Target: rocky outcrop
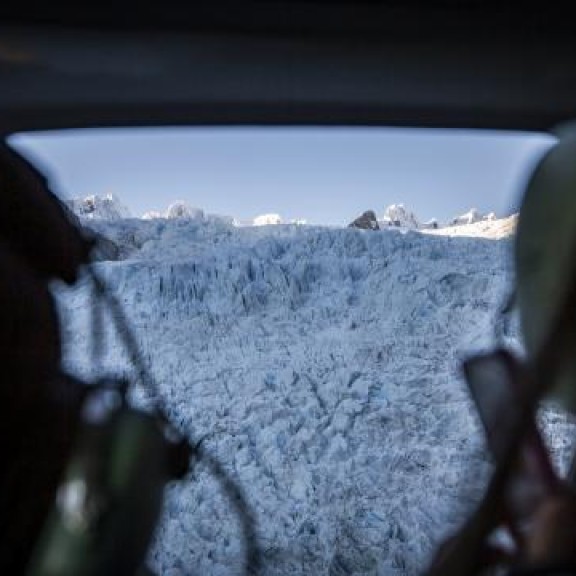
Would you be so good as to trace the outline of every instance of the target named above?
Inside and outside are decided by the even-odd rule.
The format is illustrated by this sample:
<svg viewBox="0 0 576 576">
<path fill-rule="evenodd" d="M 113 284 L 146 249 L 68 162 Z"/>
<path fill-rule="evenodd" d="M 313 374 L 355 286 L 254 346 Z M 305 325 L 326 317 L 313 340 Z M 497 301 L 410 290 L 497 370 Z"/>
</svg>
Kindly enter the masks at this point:
<svg viewBox="0 0 576 576">
<path fill-rule="evenodd" d="M 380 228 L 374 211 L 368 210 L 348 225 L 351 227 L 369 230 L 379 230 Z"/>
</svg>

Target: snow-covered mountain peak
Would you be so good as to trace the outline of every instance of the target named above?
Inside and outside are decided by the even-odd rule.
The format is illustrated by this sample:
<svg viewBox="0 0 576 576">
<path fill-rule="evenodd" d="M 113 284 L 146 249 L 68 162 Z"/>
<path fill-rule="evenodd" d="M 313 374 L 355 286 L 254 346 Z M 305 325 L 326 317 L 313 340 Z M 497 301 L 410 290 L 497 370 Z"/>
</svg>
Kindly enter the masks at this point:
<svg viewBox="0 0 576 576">
<path fill-rule="evenodd" d="M 163 218 L 166 219 L 193 220 L 204 220 L 205 216 L 204 212 L 201 208 L 194 207 L 183 201 L 176 201 L 169 205 L 166 211 L 164 212 L 153 211 L 147 212 L 142 216 L 142 219 L 147 220 L 151 220 Z"/>
<path fill-rule="evenodd" d="M 474 223 L 484 221 L 491 221 L 496 220 L 496 216 L 494 212 L 487 214 L 483 214 L 479 212 L 476 208 L 472 208 L 467 212 L 461 215 L 456 217 L 450 221 L 449 226 L 454 226 L 474 224 Z"/>
<path fill-rule="evenodd" d="M 514 234 L 517 216 L 499 218 L 492 212 L 485 215 L 474 208 L 444 224 L 439 224 L 435 218 L 423 223 L 405 204 L 398 203 L 389 205 L 380 219 L 375 219 L 371 229 L 382 229 L 406 231 L 411 230 L 449 236 L 461 236 L 501 238 Z M 144 214 L 140 220 L 151 220 L 160 219 L 182 221 L 189 221 L 195 230 L 198 224 L 217 231 L 226 226 L 237 228 L 274 226 L 283 224 L 292 225 L 305 225 L 307 220 L 284 220 L 280 214 L 271 212 L 259 215 L 252 219 L 241 220 L 231 217 L 205 213 L 202 209 L 192 206 L 184 201 L 180 200 L 171 203 L 165 211 L 151 211 Z M 92 225 L 101 228 L 108 221 L 116 221 L 133 218 L 128 208 L 124 206 L 115 194 L 93 195 L 68 201 L 67 203 L 72 212 L 85 221 L 94 221 Z"/>
<path fill-rule="evenodd" d="M 260 215 L 253 219 L 252 224 L 254 226 L 278 225 L 283 223 L 283 219 L 279 214 L 275 213 L 270 213 L 266 214 Z"/>
<path fill-rule="evenodd" d="M 204 212 L 199 208 L 190 206 L 190 205 L 182 201 L 178 201 L 171 204 L 168 208 L 166 212 L 166 218 L 171 219 L 195 219 L 202 220 L 204 217 Z"/>
<path fill-rule="evenodd" d="M 84 198 L 78 198 L 67 201 L 66 203 L 73 213 L 82 218 L 94 220 L 117 220 L 131 217 L 130 211 L 119 200 L 114 194 L 107 194 L 102 196 L 98 195 L 91 195 Z"/>
<path fill-rule="evenodd" d="M 414 213 L 406 208 L 404 204 L 392 204 L 387 207 L 381 221 L 383 227 L 391 226 L 412 229 L 418 229 L 422 227 Z"/>
</svg>

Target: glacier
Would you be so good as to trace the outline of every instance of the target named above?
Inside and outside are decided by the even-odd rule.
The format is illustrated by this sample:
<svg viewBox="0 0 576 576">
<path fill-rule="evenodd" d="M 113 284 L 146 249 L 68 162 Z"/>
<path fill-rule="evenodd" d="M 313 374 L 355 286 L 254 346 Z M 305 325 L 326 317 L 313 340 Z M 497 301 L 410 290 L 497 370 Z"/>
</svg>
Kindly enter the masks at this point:
<svg viewBox="0 0 576 576">
<path fill-rule="evenodd" d="M 471 353 L 495 346 L 497 332 L 502 343 L 519 348 L 518 322 L 504 320 L 498 312 L 513 285 L 511 234 L 494 238 L 446 236 L 399 230 L 368 231 L 349 228 L 286 225 L 239 227 L 216 219 L 90 221 L 89 226 L 117 248 L 93 266 L 122 304 L 150 370 L 160 387 L 162 400 L 174 425 L 211 455 L 242 489 L 253 518 L 261 558 L 260 575 L 413 575 L 423 572 L 436 546 L 459 526 L 481 495 L 492 467 L 479 423 L 460 372 L 460 361 Z M 162 576 L 243 574 L 242 523 L 235 506 L 203 460 L 196 462 L 184 482 L 168 487 L 162 519 L 148 560 L 152 569 Z M 98 364 L 91 359 L 93 292 L 88 277 L 71 288 L 55 285 L 64 335 L 65 369 L 87 380 L 105 374 L 135 375 L 108 318 L 101 331 L 105 353 Z M 559 411 L 549 410 L 542 418 L 558 467 L 567 466 L 573 422 Z M 146 406 L 148 395 L 137 387 L 133 400 Z"/>
</svg>

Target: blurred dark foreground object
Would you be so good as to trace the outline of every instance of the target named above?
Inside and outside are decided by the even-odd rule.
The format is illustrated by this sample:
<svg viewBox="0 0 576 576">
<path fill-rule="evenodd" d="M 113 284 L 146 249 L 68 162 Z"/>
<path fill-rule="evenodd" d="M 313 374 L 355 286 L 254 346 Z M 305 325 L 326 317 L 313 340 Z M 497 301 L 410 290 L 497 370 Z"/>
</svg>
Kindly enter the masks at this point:
<svg viewBox="0 0 576 576">
<path fill-rule="evenodd" d="M 495 461 L 495 470 L 480 504 L 459 532 L 440 548 L 427 576 L 462 576 L 506 574 L 525 575 L 576 575 L 576 470 L 574 461 L 566 479 L 559 478 L 554 471 L 548 452 L 536 425 L 536 415 L 542 399 L 553 396 L 568 411 L 576 412 L 576 333 L 574 321 L 576 310 L 576 136 L 571 132 L 551 148 L 536 167 L 528 183 L 521 207 L 515 243 L 516 297 L 519 310 L 526 357 L 521 361 L 504 349 L 470 358 L 463 366 L 468 385 L 485 428 L 488 444 Z M 502 530 L 506 531 L 510 545 L 505 549 L 493 540 Z"/>
<path fill-rule="evenodd" d="M 0 421 L 2 429 L 2 472 L 0 478 L 0 574 L 21 574 L 52 502 L 56 488 L 70 451 L 78 421 L 78 415 L 84 388 L 60 373 L 60 343 L 53 301 L 43 281 L 5 246 L 0 244 L 0 365 L 2 369 L 0 391 Z"/>
<path fill-rule="evenodd" d="M 133 576 L 141 574 L 150 541 L 159 518 L 165 485 L 168 481 L 180 478 L 187 472 L 190 455 L 188 444 L 170 433 L 169 426 L 160 417 L 131 408 L 125 400 L 126 385 L 112 381 L 92 386 L 82 410 L 82 425 L 74 451 L 58 489 L 55 503 L 26 572 L 27 576 Z"/>
<path fill-rule="evenodd" d="M 568 480 L 561 479 L 555 472 L 547 449 L 536 424 L 532 393 L 537 389 L 526 367 L 506 350 L 497 350 L 491 353 L 475 356 L 465 362 L 463 367 L 470 390 L 486 432 L 488 446 L 496 463 L 496 469 L 484 498 L 478 508 L 458 534 L 448 540 L 439 550 L 429 575 L 456 575 L 461 574 L 494 576 L 576 575 L 576 492 Z"/>
<path fill-rule="evenodd" d="M 3 369 L 0 396 L 0 419 L 3 435 L 3 462 L 0 486 L 0 575 L 55 576 L 132 576 L 148 574 L 143 562 L 160 513 L 165 484 L 187 473 L 191 454 L 190 445 L 171 428 L 159 405 L 152 413 L 144 413 L 126 403 L 127 382 L 112 381 L 100 382 L 90 386 L 72 379 L 62 372 L 60 334 L 54 299 L 47 286 L 54 278 L 70 283 L 75 282 L 81 265 L 87 263 L 96 243 L 85 235 L 70 213 L 49 190 L 44 176 L 13 151 L 0 143 L 0 191 L 5 209 L 0 214 L 0 362 Z M 120 323 L 132 348 L 136 346 L 126 324 Z M 98 283 L 100 299 L 106 296 L 105 288 Z"/>
<path fill-rule="evenodd" d="M 0 391 L 0 425 L 2 429 L 2 460 L 0 482 L 0 574 L 21 575 L 54 498 L 55 491 L 71 449 L 77 426 L 84 388 L 60 371 L 61 352 L 58 322 L 53 298 L 48 289 L 48 280 L 56 279 L 72 282 L 76 277 L 79 266 L 87 260 L 90 246 L 69 218 L 64 208 L 48 189 L 45 179 L 33 168 L 4 144 L 0 144 L 0 196 L 3 208 L 0 215 L 0 365 L 2 369 Z"/>
</svg>

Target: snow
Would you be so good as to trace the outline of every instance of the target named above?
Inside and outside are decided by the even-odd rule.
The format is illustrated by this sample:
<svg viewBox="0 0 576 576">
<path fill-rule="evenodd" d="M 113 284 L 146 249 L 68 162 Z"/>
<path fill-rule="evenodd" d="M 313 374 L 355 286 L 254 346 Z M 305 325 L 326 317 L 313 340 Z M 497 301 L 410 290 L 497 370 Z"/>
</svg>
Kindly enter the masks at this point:
<svg viewBox="0 0 576 576">
<path fill-rule="evenodd" d="M 119 200 L 114 194 L 107 194 L 103 196 L 97 195 L 92 195 L 82 198 L 73 199 L 66 202 L 69 208 L 77 215 L 85 219 L 92 220 L 116 220 L 130 217 L 130 212 Z"/>
<path fill-rule="evenodd" d="M 402 204 L 393 204 L 387 207 L 381 220 L 381 227 L 396 227 L 412 229 L 419 229 L 421 225 L 414 213 L 409 210 Z"/>
<path fill-rule="evenodd" d="M 482 215 L 475 207 L 463 214 L 454 218 L 445 225 L 440 224 L 436 218 L 432 218 L 422 223 L 417 216 L 403 204 L 391 204 L 385 210 L 378 223 L 381 228 L 394 228 L 402 230 L 440 231 L 435 233 L 454 236 L 499 237 L 512 234 L 515 228 L 515 221 L 509 221 L 513 224 L 508 227 L 508 218 L 498 219 L 494 212 Z M 285 224 L 284 220 L 278 213 L 265 213 L 248 220 L 212 214 L 205 214 L 203 210 L 192 206 L 186 202 L 180 200 L 172 203 L 165 211 L 147 211 L 140 219 L 147 220 L 170 219 L 191 219 L 223 221 L 237 227 L 250 227 L 273 226 Z M 72 200 L 66 203 L 82 221 L 129 219 L 131 215 L 128 209 L 112 193 L 104 196 L 93 195 Z M 286 223 L 301 226 L 308 223 L 305 218 L 293 218 Z M 495 233 L 492 223 L 496 223 L 496 228 L 503 228 Z M 483 224 L 478 227 L 470 227 L 478 222 Z M 505 226 L 499 226 L 505 221 Z M 518 217 L 514 214 L 513 219 Z M 461 230 L 454 230 L 461 227 Z"/>
<path fill-rule="evenodd" d="M 448 236 L 464 236 L 471 237 L 499 239 L 512 236 L 516 229 L 518 218 L 517 214 L 505 218 L 497 219 L 491 213 L 489 218 L 480 219 L 468 224 L 463 223 L 436 229 L 427 230 L 425 233 Z"/>
<path fill-rule="evenodd" d="M 435 229 L 439 227 L 439 224 L 436 218 L 432 218 L 425 222 L 421 222 L 417 216 L 413 212 L 406 208 L 404 204 L 392 204 L 387 207 L 382 217 L 379 221 L 379 225 L 383 228 L 392 227 L 403 229 L 418 230 Z"/>
<path fill-rule="evenodd" d="M 269 213 L 271 214 L 266 214 L 260 215 L 254 218 L 252 224 L 254 226 L 278 225 L 283 223 L 282 217 L 278 214 L 274 213 Z"/>
<path fill-rule="evenodd" d="M 455 236 L 498 237 L 511 234 L 513 230 L 495 236 L 491 234 L 493 230 L 492 223 L 498 223 L 502 220 L 508 219 L 498 219 L 494 212 L 484 215 L 474 208 L 463 214 L 454 218 L 447 225 L 442 225 L 434 218 L 422 223 L 416 215 L 403 204 L 392 204 L 387 207 L 379 223 L 382 228 L 396 228 L 412 230 L 435 231 L 440 234 Z M 472 228 L 470 226 L 477 223 L 483 223 L 483 226 Z M 464 229 L 459 231 L 454 229 L 458 227 L 464 227 Z M 441 230 L 446 230 L 446 232 L 441 232 Z"/>
<path fill-rule="evenodd" d="M 436 218 L 432 218 L 432 219 L 420 224 L 419 228 L 424 230 L 429 229 L 436 229 L 440 226 Z"/>
<path fill-rule="evenodd" d="M 152 211 L 145 213 L 142 217 L 142 219 L 146 220 L 161 219 L 159 218 L 170 219 L 204 219 L 205 216 L 203 211 L 199 208 L 194 207 L 183 201 L 177 201 L 169 205 L 169 206 L 164 213 L 156 211 Z"/>
<path fill-rule="evenodd" d="M 158 211 L 148 211 L 142 215 L 142 219 L 146 220 L 150 220 L 164 218 L 165 216 L 164 214 Z"/>
<path fill-rule="evenodd" d="M 94 267 L 124 305 L 150 369 L 159 383 L 172 422 L 193 440 L 205 438 L 203 446 L 243 490 L 255 521 L 264 575 L 413 575 L 421 573 L 437 543 L 458 527 L 480 495 L 491 467 L 481 432 L 458 367 L 463 356 L 493 346 L 497 310 L 512 289 L 511 237 L 473 238 L 408 231 L 401 233 L 288 225 L 237 228 L 226 219 L 203 219 L 93 221 L 90 225 L 118 248 L 118 260 L 98 262 Z M 199 462 L 183 484 L 168 489 L 162 521 L 149 557 L 152 568 L 162 576 L 242 574 L 243 543 L 237 510 L 204 463 Z M 65 338 L 66 368 L 85 378 L 93 376 L 90 354 L 90 285 L 85 279 L 72 289 L 57 287 Z M 122 349 L 108 325 L 103 372 L 130 372 Z M 551 427 L 556 459 L 564 465 L 568 448 L 564 416 L 544 417 Z M 518 325 L 514 322 L 502 326 L 504 342 L 517 345 Z M 146 402 L 145 394 L 137 393 L 134 401 Z"/>
<path fill-rule="evenodd" d="M 449 226 L 469 225 L 477 222 L 484 221 L 492 221 L 496 219 L 496 215 L 492 212 L 486 215 L 481 214 L 477 209 L 473 208 L 462 215 L 456 217 L 450 222 Z"/>
</svg>

